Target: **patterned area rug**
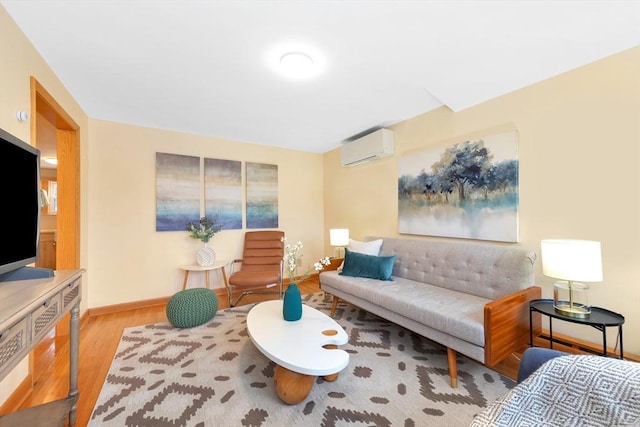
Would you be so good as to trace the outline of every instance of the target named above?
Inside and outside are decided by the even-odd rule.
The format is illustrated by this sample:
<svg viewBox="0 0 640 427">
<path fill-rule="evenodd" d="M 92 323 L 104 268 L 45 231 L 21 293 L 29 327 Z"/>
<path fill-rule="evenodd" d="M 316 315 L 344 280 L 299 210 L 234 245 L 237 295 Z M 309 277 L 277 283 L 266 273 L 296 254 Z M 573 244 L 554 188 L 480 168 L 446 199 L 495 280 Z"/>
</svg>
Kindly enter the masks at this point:
<svg viewBox="0 0 640 427">
<path fill-rule="evenodd" d="M 192 329 L 176 329 L 167 322 L 125 329 L 106 380 L 92 414 L 89 426 L 246 426 L 250 427 L 283 426 L 468 426 L 476 414 L 514 387 L 514 382 L 463 356 L 458 356 L 458 388 L 450 388 L 445 348 L 349 304 L 340 302 L 335 318 L 349 335 L 349 343 L 340 347 L 350 353 L 350 363 L 333 383 L 317 378 L 308 397 L 298 405 L 287 405 L 277 397 L 273 381 L 275 365 L 255 348 L 247 334 L 246 317 L 251 305 L 222 310 L 208 323 Z M 320 292 L 306 296 L 303 302 L 328 314 L 331 300 Z"/>
</svg>

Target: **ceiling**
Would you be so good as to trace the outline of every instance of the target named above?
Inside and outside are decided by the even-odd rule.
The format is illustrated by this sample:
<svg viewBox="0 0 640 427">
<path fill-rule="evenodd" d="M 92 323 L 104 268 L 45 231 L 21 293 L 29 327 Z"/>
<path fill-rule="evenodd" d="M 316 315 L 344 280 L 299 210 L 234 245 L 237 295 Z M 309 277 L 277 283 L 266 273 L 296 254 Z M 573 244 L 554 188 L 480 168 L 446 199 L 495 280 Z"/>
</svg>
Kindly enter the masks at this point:
<svg viewBox="0 0 640 427">
<path fill-rule="evenodd" d="M 387 126 L 443 106 L 456 112 L 623 50 L 640 45 L 640 0 L 474 1 L 330 1 L 62 0 L 33 1 L 0 0 L 2 4 L 90 118 L 321 153 L 339 146 L 345 140 L 371 129 Z M 274 66 L 285 52 L 299 50 L 311 55 L 320 72 L 314 78 L 291 80 L 274 71 Z"/>
</svg>

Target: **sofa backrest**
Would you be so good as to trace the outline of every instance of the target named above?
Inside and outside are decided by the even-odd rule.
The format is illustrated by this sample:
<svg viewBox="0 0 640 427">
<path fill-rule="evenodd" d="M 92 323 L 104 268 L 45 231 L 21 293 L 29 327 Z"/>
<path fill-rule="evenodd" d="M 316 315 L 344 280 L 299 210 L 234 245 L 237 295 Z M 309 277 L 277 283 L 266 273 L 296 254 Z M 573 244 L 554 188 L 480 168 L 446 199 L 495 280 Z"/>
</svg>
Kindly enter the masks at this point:
<svg viewBox="0 0 640 427">
<path fill-rule="evenodd" d="M 366 240 L 383 238 L 380 255 L 397 255 L 393 270 L 393 276 L 400 277 L 439 286 L 493 300 L 519 290 L 534 285 L 536 253 L 531 250 L 519 247 L 509 247 L 490 244 L 432 241 L 404 238 L 367 237 Z"/>
</svg>

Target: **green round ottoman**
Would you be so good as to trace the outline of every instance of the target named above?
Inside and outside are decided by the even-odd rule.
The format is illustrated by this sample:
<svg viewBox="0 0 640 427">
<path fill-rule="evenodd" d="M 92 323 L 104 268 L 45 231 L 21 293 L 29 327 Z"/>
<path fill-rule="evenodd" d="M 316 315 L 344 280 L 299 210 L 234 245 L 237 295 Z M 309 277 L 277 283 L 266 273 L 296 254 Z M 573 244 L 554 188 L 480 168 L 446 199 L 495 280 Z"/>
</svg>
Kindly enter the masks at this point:
<svg viewBox="0 0 640 427">
<path fill-rule="evenodd" d="M 188 328 L 200 325 L 212 319 L 216 314 L 218 307 L 218 299 L 216 293 L 210 289 L 202 288 L 194 288 L 181 291 L 173 295 L 168 302 L 166 308 L 166 314 L 169 321 L 174 327 L 181 328 Z"/>
</svg>

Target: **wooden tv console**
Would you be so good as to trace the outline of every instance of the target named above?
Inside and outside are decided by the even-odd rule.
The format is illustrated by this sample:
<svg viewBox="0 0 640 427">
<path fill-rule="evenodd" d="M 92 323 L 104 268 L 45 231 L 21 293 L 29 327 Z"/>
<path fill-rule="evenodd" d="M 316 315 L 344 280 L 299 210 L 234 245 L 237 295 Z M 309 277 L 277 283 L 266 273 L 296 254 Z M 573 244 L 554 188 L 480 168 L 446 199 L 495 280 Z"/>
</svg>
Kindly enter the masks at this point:
<svg viewBox="0 0 640 427">
<path fill-rule="evenodd" d="M 63 425 L 68 415 L 69 425 L 74 425 L 78 393 L 79 309 L 81 298 L 81 282 L 84 269 L 55 271 L 54 277 L 46 278 L 0 282 L 0 381 L 39 343 L 65 314 L 70 312 L 70 342 L 69 391 L 67 397 L 13 413 L 0 416 L 0 427 L 17 425 L 38 426 Z"/>
</svg>

